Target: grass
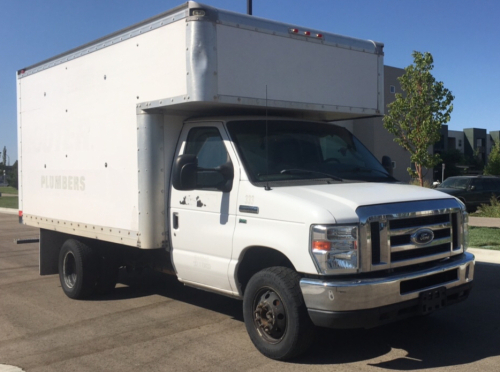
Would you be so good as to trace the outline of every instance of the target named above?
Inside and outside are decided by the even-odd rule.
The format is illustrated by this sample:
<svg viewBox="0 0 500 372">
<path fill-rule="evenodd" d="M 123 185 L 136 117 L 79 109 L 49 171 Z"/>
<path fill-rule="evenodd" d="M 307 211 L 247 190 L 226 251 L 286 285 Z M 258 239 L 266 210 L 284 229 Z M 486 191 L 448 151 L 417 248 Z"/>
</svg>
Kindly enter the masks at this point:
<svg viewBox="0 0 500 372">
<path fill-rule="evenodd" d="M 500 228 L 477 227 L 469 226 L 469 247 L 488 249 L 495 250 L 500 250 Z"/>
<path fill-rule="evenodd" d="M 17 209 L 18 207 L 18 197 L 11 197 L 4 196 L 0 197 L 0 208 L 10 208 Z"/>
<path fill-rule="evenodd" d="M 4 187 L 0 187 L 0 193 L 11 194 L 19 195 L 18 194 L 18 190 L 12 187 L 8 186 Z"/>
</svg>

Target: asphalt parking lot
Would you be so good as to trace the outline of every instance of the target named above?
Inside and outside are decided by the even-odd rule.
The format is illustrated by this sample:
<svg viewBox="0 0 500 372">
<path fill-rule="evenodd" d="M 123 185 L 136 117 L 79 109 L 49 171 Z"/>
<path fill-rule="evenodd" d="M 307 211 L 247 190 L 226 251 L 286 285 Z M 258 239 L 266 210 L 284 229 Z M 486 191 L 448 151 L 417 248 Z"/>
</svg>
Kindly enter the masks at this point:
<svg viewBox="0 0 500 372">
<path fill-rule="evenodd" d="M 71 300 L 63 294 L 57 276 L 38 276 L 38 247 L 36 243 L 16 245 L 13 239 L 37 236 L 38 230 L 19 225 L 16 215 L 0 214 L 0 364 L 20 367 L 26 371 L 260 371 L 268 369 L 275 371 L 414 371 L 500 371 L 500 264 L 476 262 L 475 287 L 467 301 L 425 317 L 368 330 L 320 330 L 309 353 L 297 360 L 286 363 L 269 360 L 256 351 L 248 337 L 242 319 L 241 302 L 232 299 L 182 286 L 175 278 L 155 273 L 131 274 L 121 273 L 120 284 L 113 294 L 84 301 Z"/>
</svg>

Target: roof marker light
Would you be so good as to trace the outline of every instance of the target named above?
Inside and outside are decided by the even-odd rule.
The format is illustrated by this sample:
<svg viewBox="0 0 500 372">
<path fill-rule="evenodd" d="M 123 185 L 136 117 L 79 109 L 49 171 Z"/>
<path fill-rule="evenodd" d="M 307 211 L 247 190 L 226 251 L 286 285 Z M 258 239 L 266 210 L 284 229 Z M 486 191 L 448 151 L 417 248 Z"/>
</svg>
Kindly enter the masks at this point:
<svg viewBox="0 0 500 372">
<path fill-rule="evenodd" d="M 192 9 L 191 11 L 191 15 L 194 16 L 205 16 L 206 14 L 205 10 L 201 9 Z"/>
<path fill-rule="evenodd" d="M 315 35 L 317 36 L 315 37 L 319 38 L 323 38 L 323 35 L 319 33 Z"/>
<path fill-rule="evenodd" d="M 304 35 L 306 36 L 310 36 L 311 34 L 311 32 L 309 31 L 304 31 Z"/>
<path fill-rule="evenodd" d="M 299 33 L 299 30 L 297 28 L 293 28 L 289 30 L 291 33 Z"/>
</svg>

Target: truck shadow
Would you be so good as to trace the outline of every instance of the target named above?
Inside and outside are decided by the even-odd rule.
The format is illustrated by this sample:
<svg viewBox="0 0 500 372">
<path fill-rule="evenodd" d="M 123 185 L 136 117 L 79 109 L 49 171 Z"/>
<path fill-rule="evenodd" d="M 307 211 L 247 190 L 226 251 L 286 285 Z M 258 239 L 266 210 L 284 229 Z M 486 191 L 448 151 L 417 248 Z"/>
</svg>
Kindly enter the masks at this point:
<svg viewBox="0 0 500 372">
<path fill-rule="evenodd" d="M 96 296 L 90 299 L 95 301 L 108 300 L 122 300 L 157 295 L 224 314 L 229 316 L 239 321 L 243 321 L 241 301 L 232 298 L 186 286 L 179 282 L 176 277 L 148 270 L 146 270 L 139 274 L 135 273 L 120 272 L 119 285 L 110 294 L 106 295 Z"/>
<path fill-rule="evenodd" d="M 302 364 L 335 364 L 367 361 L 367 365 L 393 370 L 417 370 L 466 364 L 483 359 L 500 355 L 500 313 L 498 305 L 500 301 L 500 265 L 476 263 L 475 278 L 475 285 L 468 300 L 462 303 L 435 313 L 427 317 L 413 319 L 368 330 L 335 330 L 323 329 L 319 331 L 310 352 L 294 362 Z"/>
<path fill-rule="evenodd" d="M 309 352 L 291 362 L 292 364 L 309 365 L 319 365 L 357 363 L 366 361 L 366 365 L 393 370 L 417 370 L 466 364 L 486 358 L 500 355 L 500 313 L 498 305 L 500 301 L 500 265 L 476 263 L 475 278 L 475 285 L 468 300 L 455 306 L 439 311 L 427 317 L 412 319 L 372 329 L 346 330 L 318 329 L 317 335 Z M 112 294 L 95 298 L 94 300 L 119 300 L 154 295 L 158 295 L 227 315 L 239 321 L 243 321 L 241 301 L 184 286 L 174 277 L 147 271 L 139 276 L 122 272 L 120 282 L 126 285 L 116 289 Z"/>
</svg>

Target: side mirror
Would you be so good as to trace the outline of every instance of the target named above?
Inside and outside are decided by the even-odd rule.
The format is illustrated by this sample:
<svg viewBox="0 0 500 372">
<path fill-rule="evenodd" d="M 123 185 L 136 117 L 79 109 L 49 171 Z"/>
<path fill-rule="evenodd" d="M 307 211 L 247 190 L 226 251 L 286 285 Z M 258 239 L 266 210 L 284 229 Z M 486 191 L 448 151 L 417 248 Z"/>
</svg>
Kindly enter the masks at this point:
<svg viewBox="0 0 500 372">
<path fill-rule="evenodd" d="M 234 174 L 234 169 L 231 161 L 228 161 L 228 162 L 218 167 L 217 169 L 224 178 L 224 184 L 219 187 L 219 191 L 220 190 L 224 192 L 230 192 L 232 189 Z"/>
<path fill-rule="evenodd" d="M 232 189 L 233 180 L 234 176 L 234 171 L 232 163 L 230 161 L 222 165 L 213 169 L 208 169 L 198 168 L 197 175 L 197 187 L 203 189 L 214 189 L 225 192 L 230 192 Z"/>
<path fill-rule="evenodd" d="M 172 175 L 172 183 L 174 188 L 178 190 L 184 190 L 188 191 L 196 189 L 197 181 L 197 174 L 198 162 L 196 156 L 188 154 L 184 154 L 177 157 L 174 163 Z"/>
<path fill-rule="evenodd" d="M 393 176 L 393 167 L 391 158 L 388 156 L 383 156 L 382 159 L 382 165 L 384 168 L 389 174 L 389 175 Z"/>
<path fill-rule="evenodd" d="M 232 189 L 234 173 L 233 164 L 229 162 L 214 169 L 208 169 L 198 168 L 198 162 L 195 155 L 185 154 L 177 157 L 173 165 L 172 178 L 172 184 L 175 189 L 185 191 L 190 191 L 196 189 L 214 189 L 229 193 Z"/>
</svg>

